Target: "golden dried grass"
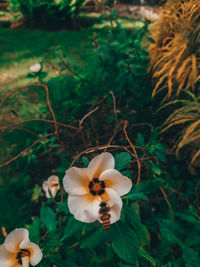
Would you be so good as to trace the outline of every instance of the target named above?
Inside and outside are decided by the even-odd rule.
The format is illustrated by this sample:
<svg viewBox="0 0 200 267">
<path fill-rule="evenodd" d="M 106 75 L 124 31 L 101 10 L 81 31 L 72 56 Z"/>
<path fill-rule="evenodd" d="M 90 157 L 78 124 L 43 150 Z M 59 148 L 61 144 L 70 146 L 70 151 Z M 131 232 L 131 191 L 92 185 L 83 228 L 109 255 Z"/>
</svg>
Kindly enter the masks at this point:
<svg viewBox="0 0 200 267">
<path fill-rule="evenodd" d="M 200 79 L 200 5 L 199 0 L 168 0 L 166 4 L 164 5 L 160 19 L 151 27 L 150 34 L 150 38 L 154 40 L 154 43 L 150 43 L 149 48 L 149 54 L 150 60 L 149 71 L 151 71 L 155 85 L 152 96 L 154 96 L 165 89 L 167 92 L 165 97 L 169 99 L 172 95 L 179 95 L 183 89 L 190 89 L 195 90 L 197 83 Z"/>
<path fill-rule="evenodd" d="M 195 161 L 200 155 L 200 99 L 197 97 L 192 93 L 188 91 L 187 93 L 188 93 L 191 99 L 185 100 L 176 100 L 169 102 L 165 105 L 164 104 L 163 108 L 172 104 L 181 104 L 181 107 L 178 108 L 170 115 L 162 126 L 162 131 L 160 132 L 164 132 L 166 131 L 172 127 L 180 125 L 184 125 L 184 127 L 181 132 L 180 132 L 178 140 L 177 138 L 176 153 L 177 157 L 183 148 L 184 147 L 188 145 L 195 148 L 195 152 L 192 156 L 191 163 L 193 164 Z"/>
</svg>

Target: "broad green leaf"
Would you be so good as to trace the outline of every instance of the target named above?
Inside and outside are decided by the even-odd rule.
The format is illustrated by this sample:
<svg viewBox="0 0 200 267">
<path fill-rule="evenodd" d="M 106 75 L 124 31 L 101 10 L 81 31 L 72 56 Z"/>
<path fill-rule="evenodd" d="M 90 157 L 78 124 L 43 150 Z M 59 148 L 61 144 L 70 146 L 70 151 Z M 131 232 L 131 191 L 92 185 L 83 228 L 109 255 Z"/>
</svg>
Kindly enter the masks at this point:
<svg viewBox="0 0 200 267">
<path fill-rule="evenodd" d="M 56 219 L 56 215 L 55 213 L 50 207 L 46 206 L 42 206 L 40 215 L 41 221 L 46 227 L 49 232 L 54 231 L 56 228 L 57 223 Z"/>
<path fill-rule="evenodd" d="M 82 160 L 85 168 L 87 168 L 88 167 L 89 161 L 87 157 L 86 156 L 82 156 Z"/>
<path fill-rule="evenodd" d="M 200 259 L 198 253 L 193 249 L 188 247 L 184 247 L 183 250 L 183 257 L 186 267 L 199 267 L 200 265 Z"/>
<path fill-rule="evenodd" d="M 162 238 L 170 244 L 177 244 L 183 247 L 184 245 L 180 239 L 179 239 L 178 235 L 179 229 L 177 227 L 176 223 L 172 221 L 172 222 L 168 220 L 163 220 L 159 222 L 160 226 L 160 230 Z M 174 225 L 174 230 L 173 227 L 173 223 Z M 180 228 L 181 230 L 181 227 Z"/>
<path fill-rule="evenodd" d="M 113 247 L 114 252 L 122 259 L 130 263 L 135 264 L 137 261 L 139 244 L 137 235 L 135 233 L 132 228 L 131 228 L 126 224 L 123 223 L 119 221 L 113 225 L 112 226 L 111 231 L 110 229 L 111 240 Z"/>
<path fill-rule="evenodd" d="M 156 260 L 152 257 L 141 247 L 139 249 L 139 257 L 143 258 L 145 261 L 149 263 L 149 266 L 156 266 Z"/>
<path fill-rule="evenodd" d="M 61 247 L 62 245 L 61 237 L 63 236 L 63 228 L 59 228 L 59 229 L 55 231 L 49 232 L 45 238 L 44 243 L 43 242 L 41 249 L 42 247 L 43 253 L 44 255 L 48 254 L 52 252 L 55 252 L 55 249 Z"/>
<path fill-rule="evenodd" d="M 145 146 L 145 141 L 143 135 L 140 133 L 138 133 L 137 136 L 137 141 L 141 146 Z"/>
<path fill-rule="evenodd" d="M 102 243 L 106 238 L 107 236 L 108 238 L 108 233 L 103 229 L 104 228 L 100 226 L 96 231 L 96 232 L 91 235 L 87 238 L 81 243 L 81 248 L 92 248 L 96 247 Z"/>
<path fill-rule="evenodd" d="M 120 263 L 117 265 L 120 267 L 139 267 L 139 262 L 138 261 L 133 265 L 127 264 L 129 265 Z"/>
<path fill-rule="evenodd" d="M 149 245 L 150 241 L 150 235 L 148 231 L 148 228 L 143 224 L 142 223 L 139 215 L 135 213 L 135 211 L 134 209 L 129 207 L 126 205 L 124 205 L 123 210 L 125 215 L 126 221 L 126 223 L 130 223 L 131 227 L 133 227 L 134 230 L 138 237 L 139 241 L 142 245 Z"/>
<path fill-rule="evenodd" d="M 131 155 L 127 152 L 122 152 L 115 155 L 115 169 L 119 170 L 119 171 L 123 169 L 128 168 L 131 162 Z"/>
<path fill-rule="evenodd" d="M 160 168 L 153 162 L 152 163 L 152 170 L 155 174 L 160 175 L 161 175 L 161 171 L 162 172 Z"/>
<path fill-rule="evenodd" d="M 75 219 L 71 216 L 68 220 L 67 224 L 65 228 L 64 235 L 61 240 L 62 241 L 77 233 L 77 232 L 81 232 L 82 229 L 84 224 L 79 221 Z"/>
<path fill-rule="evenodd" d="M 148 200 L 148 197 L 142 193 L 133 193 L 128 195 L 123 197 L 123 199 L 129 199 L 134 201 L 139 200 Z"/>
<path fill-rule="evenodd" d="M 37 217 L 35 217 L 29 229 L 29 233 L 31 242 L 36 243 L 38 243 L 40 239 L 40 219 Z"/>
<path fill-rule="evenodd" d="M 67 203 L 67 201 L 65 201 L 59 204 L 57 204 L 56 209 L 56 211 L 65 213 L 66 215 L 69 214 L 69 209 Z"/>
</svg>

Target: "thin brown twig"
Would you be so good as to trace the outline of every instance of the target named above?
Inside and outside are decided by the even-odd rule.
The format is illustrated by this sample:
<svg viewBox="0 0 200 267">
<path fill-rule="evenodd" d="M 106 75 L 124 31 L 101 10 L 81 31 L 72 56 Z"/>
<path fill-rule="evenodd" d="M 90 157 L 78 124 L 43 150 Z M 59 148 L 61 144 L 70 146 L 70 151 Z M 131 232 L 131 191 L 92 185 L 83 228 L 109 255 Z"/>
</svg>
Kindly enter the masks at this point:
<svg viewBox="0 0 200 267">
<path fill-rule="evenodd" d="M 37 144 L 44 139 L 50 136 L 55 135 L 55 133 L 50 133 L 48 134 L 47 134 L 44 136 L 38 139 L 31 145 L 22 151 L 17 155 L 9 160 L 0 165 L 0 169 L 1 168 L 9 164 L 17 159 L 26 152 Z"/>
<path fill-rule="evenodd" d="M 151 156 L 147 157 L 138 158 L 140 160 L 138 161 L 143 161 L 148 160 L 153 158 L 153 156 Z M 137 159 L 135 160 L 133 160 L 132 163 L 137 162 Z"/>
<path fill-rule="evenodd" d="M 110 91 L 110 93 L 112 97 L 113 101 L 113 104 L 114 108 L 113 106 L 114 111 L 116 126 L 116 130 L 118 127 L 118 120 L 116 106 L 116 99 L 114 95 L 113 91 Z"/>
<path fill-rule="evenodd" d="M 34 84 L 26 85 L 22 87 L 17 88 L 7 93 L 2 99 L 0 103 L 0 107 L 2 106 L 8 97 L 15 93 L 19 90 L 23 90 L 29 88 L 27 87 L 35 86 L 39 86 L 44 88 L 46 93 L 46 99 L 48 107 L 52 115 L 54 123 L 55 129 L 55 135 L 58 136 L 58 130 L 55 114 L 52 107 L 50 103 L 49 92 L 48 88 L 45 84 L 37 83 L 32 83 Z"/>
<path fill-rule="evenodd" d="M 85 114 L 81 120 L 79 120 L 79 128 L 81 128 L 83 121 L 93 113 L 99 109 L 99 106 L 97 106 L 97 107 L 90 111 L 86 114 Z"/>
<path fill-rule="evenodd" d="M 100 145 L 102 146 L 91 147 L 86 149 L 75 156 L 70 166 L 71 168 L 75 163 L 83 154 L 87 154 L 100 150 L 104 150 L 106 148 L 119 148 L 125 150 L 133 156 L 135 157 L 135 155 L 127 148 L 131 146 L 126 147 L 128 146 L 112 145 Z"/>
<path fill-rule="evenodd" d="M 150 127 L 152 133 L 154 129 L 152 124 L 150 123 L 145 122 L 143 123 L 135 123 L 130 125 L 135 126 L 145 126 L 146 125 Z"/>
<path fill-rule="evenodd" d="M 46 92 L 46 98 L 47 104 L 52 115 L 54 123 L 55 129 L 55 135 L 58 136 L 58 128 L 57 126 L 55 114 L 51 105 L 49 95 L 49 91 L 48 87 L 44 84 L 38 83 L 40 84 L 36 84 L 36 86 L 40 86 L 44 88 Z"/>
<path fill-rule="evenodd" d="M 167 195 L 162 186 L 160 186 L 160 189 L 167 204 L 169 208 L 171 214 L 173 215 L 173 211 L 170 203 L 168 199 Z"/>
<path fill-rule="evenodd" d="M 123 131 L 124 129 L 124 132 L 126 139 L 130 145 L 133 151 L 137 162 L 138 168 L 138 175 L 136 183 L 136 185 L 138 185 L 140 181 L 141 175 L 141 165 L 138 157 L 137 152 L 134 145 L 133 144 L 128 136 L 126 129 L 128 124 L 128 121 L 125 121 Z"/>
<path fill-rule="evenodd" d="M 52 120 L 45 119 L 39 118 L 33 118 L 31 119 L 23 120 L 23 121 L 7 125 L 4 126 L 0 126 L 0 131 L 1 129 L 5 129 L 9 128 L 23 124 L 27 122 L 36 121 L 41 121 L 55 124 L 55 122 Z M 74 126 L 68 125 L 64 123 L 58 122 L 56 121 L 56 124 L 63 127 L 70 128 L 75 130 L 79 130 L 79 128 Z"/>
<path fill-rule="evenodd" d="M 2 106 L 8 97 L 15 93 L 19 90 L 23 90 L 27 88 L 28 87 L 35 85 L 36 84 L 32 84 L 30 85 L 26 85 L 22 87 L 17 88 L 7 93 L 2 99 L 0 103 L 0 108 Z"/>
</svg>

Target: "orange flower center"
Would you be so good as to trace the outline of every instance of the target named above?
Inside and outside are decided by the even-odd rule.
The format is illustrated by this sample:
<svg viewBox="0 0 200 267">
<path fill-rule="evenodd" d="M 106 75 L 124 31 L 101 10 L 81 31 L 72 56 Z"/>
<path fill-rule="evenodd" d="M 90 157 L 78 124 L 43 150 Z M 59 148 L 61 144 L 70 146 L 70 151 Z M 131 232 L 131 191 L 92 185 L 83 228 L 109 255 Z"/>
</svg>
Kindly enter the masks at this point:
<svg viewBox="0 0 200 267">
<path fill-rule="evenodd" d="M 57 187 L 60 185 L 57 183 L 52 183 L 50 186 L 50 188 Z"/>
<path fill-rule="evenodd" d="M 106 191 L 104 190 L 106 186 L 105 187 L 105 183 L 104 181 L 100 181 L 99 178 L 93 178 L 92 182 L 91 180 L 88 186 L 91 194 L 94 196 L 97 195 L 101 195 Z"/>
<path fill-rule="evenodd" d="M 27 249 L 20 249 L 20 251 L 18 252 L 16 257 L 19 264 L 22 265 L 22 258 L 28 256 L 29 258 L 30 254 L 30 251 Z"/>
<path fill-rule="evenodd" d="M 96 183 L 95 185 L 94 183 L 93 190 L 98 191 L 102 189 L 101 185 L 98 183 Z"/>
</svg>

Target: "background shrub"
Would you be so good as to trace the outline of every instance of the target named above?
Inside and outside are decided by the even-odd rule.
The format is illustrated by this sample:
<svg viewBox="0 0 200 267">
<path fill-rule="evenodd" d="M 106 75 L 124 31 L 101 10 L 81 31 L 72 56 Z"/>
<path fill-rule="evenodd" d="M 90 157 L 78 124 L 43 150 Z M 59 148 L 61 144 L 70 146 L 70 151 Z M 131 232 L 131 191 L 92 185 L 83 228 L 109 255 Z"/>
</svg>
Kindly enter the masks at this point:
<svg viewBox="0 0 200 267">
<path fill-rule="evenodd" d="M 176 1 L 171 0 L 167 1 L 162 10 L 162 15 L 158 21 L 151 27 L 150 36 L 153 41 L 149 47 L 150 64 L 149 68 L 152 72 L 155 86 L 153 92 L 153 96 L 162 91 L 163 91 L 167 98 L 170 98 L 173 94 L 178 96 L 183 89 L 190 89 L 194 90 L 199 88 L 200 70 L 200 63 L 199 59 L 200 53 L 199 46 L 200 10 L 199 1 L 197 0 L 184 1 L 180 0 Z"/>
<path fill-rule="evenodd" d="M 25 19 L 33 24 L 40 26 L 44 25 L 45 26 L 51 27 L 52 26 L 56 23 L 60 22 L 64 23 L 68 21 L 79 12 L 80 7 L 84 5 L 87 2 L 84 0 L 74 0 L 76 1 L 58 0 L 49 1 L 43 0 L 9 0 L 10 8 L 15 11 L 20 11 L 23 15 Z"/>
</svg>

